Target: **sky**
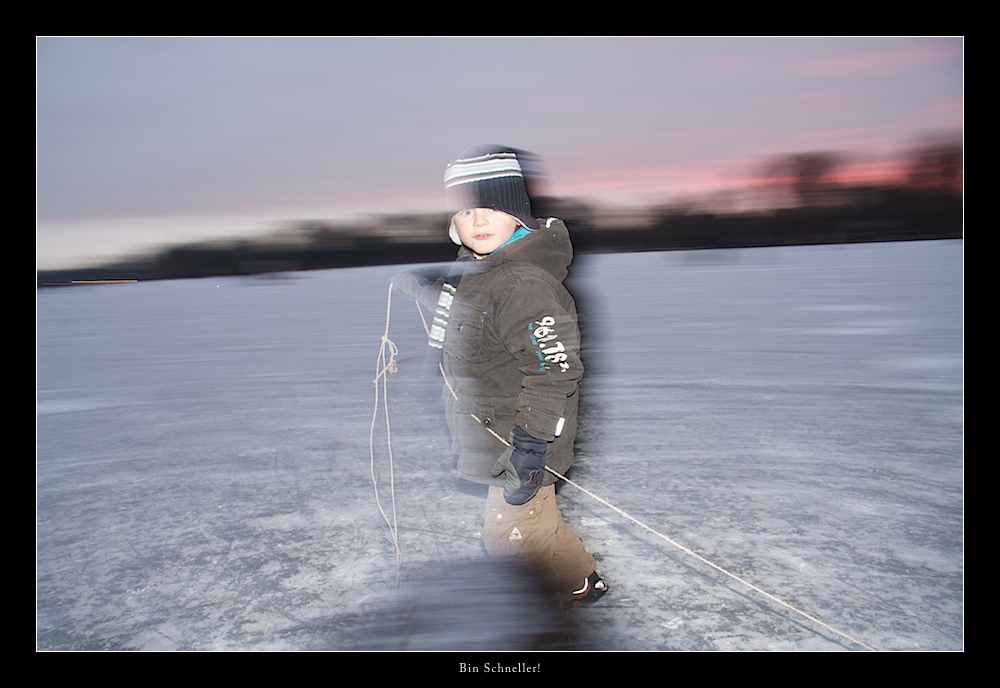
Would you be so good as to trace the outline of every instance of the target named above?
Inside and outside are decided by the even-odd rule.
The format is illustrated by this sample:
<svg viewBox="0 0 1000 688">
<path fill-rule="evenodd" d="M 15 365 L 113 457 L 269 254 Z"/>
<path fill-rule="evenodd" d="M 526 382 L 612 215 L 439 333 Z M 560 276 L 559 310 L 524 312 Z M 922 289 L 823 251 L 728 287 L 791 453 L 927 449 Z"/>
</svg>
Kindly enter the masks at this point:
<svg viewBox="0 0 1000 688">
<path fill-rule="evenodd" d="M 303 219 L 336 219 L 380 213 L 442 211 L 444 166 L 472 144 L 490 142 L 529 150 L 545 158 L 552 193 L 610 204 L 651 204 L 741 187 L 759 177 L 762 163 L 777 155 L 809 151 L 850 152 L 855 167 L 876 175 L 924 136 L 961 132 L 964 120 L 962 37 L 892 38 L 573 38 L 551 37 L 495 38 L 108 38 L 40 37 L 36 39 L 36 269 L 79 267 L 187 241 L 271 232 Z"/>
</svg>

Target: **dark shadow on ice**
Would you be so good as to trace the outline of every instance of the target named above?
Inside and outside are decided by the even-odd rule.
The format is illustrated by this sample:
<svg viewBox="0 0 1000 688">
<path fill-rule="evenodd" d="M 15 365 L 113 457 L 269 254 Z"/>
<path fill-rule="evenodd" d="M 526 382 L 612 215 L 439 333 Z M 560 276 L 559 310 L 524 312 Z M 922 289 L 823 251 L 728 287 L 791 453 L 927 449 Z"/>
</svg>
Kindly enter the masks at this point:
<svg viewBox="0 0 1000 688">
<path fill-rule="evenodd" d="M 529 567 L 517 561 L 468 560 L 408 566 L 398 594 L 387 595 L 360 619 L 355 615 L 330 619 L 306 632 L 313 636 L 315 649 L 386 651 L 556 651 L 589 649 L 577 626 L 572 621 L 573 610 L 563 608 Z"/>
</svg>

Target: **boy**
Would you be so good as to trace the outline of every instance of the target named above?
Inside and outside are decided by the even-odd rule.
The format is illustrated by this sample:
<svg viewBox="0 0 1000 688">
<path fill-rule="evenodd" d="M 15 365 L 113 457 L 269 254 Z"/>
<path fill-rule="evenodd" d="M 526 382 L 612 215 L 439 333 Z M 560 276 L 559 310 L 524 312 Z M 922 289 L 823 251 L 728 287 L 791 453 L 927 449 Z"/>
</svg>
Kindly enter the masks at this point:
<svg viewBox="0 0 1000 688">
<path fill-rule="evenodd" d="M 551 577 L 557 593 L 572 605 L 595 600 L 608 590 L 581 540 L 564 522 L 555 500 L 555 477 L 545 466 L 564 474 L 572 465 L 578 413 L 578 386 L 583 373 L 575 302 L 563 285 L 573 254 L 568 231 L 561 219 L 534 219 L 521 162 L 526 155 L 509 147 L 483 146 L 470 149 L 448 166 L 444 179 L 451 218 L 449 236 L 461 249 L 451 276 L 425 287 L 412 275 L 400 276 L 393 284 L 418 297 L 437 293 L 431 344 L 441 349 L 448 422 L 461 478 L 489 486 L 482 539 L 489 556 L 521 556 Z"/>
</svg>

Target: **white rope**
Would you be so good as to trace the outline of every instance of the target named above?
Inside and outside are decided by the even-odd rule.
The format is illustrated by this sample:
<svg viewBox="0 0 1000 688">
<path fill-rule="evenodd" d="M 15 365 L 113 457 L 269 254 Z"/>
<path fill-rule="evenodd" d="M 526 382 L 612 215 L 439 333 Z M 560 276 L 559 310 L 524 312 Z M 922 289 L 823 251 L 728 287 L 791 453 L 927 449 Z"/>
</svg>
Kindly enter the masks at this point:
<svg viewBox="0 0 1000 688">
<path fill-rule="evenodd" d="M 377 506 L 388 527 L 396 554 L 396 569 L 397 587 L 401 579 L 402 553 L 399 545 L 397 516 L 395 499 L 394 468 L 391 439 L 391 431 L 387 398 L 387 376 L 397 371 L 396 356 L 398 349 L 388 336 L 390 319 L 392 288 L 390 283 L 387 301 L 385 330 L 382 336 L 376 366 L 376 374 L 374 379 L 375 393 L 375 400 L 370 431 L 370 471 Z M 383 507 L 379 493 L 375 456 L 375 430 L 381 404 L 385 426 L 391 505 L 391 518 Z M 385 358 L 388 351 L 388 360 Z"/>
<path fill-rule="evenodd" d="M 611 509 L 623 517 L 667 542 L 683 552 L 774 602 L 830 631 L 835 634 L 870 651 L 875 651 L 874 647 L 830 625 L 753 584 L 737 575 L 727 570 L 656 530 L 603 499 L 546 465 L 545 469 L 553 475 L 571 485 L 588 496 Z"/>
</svg>

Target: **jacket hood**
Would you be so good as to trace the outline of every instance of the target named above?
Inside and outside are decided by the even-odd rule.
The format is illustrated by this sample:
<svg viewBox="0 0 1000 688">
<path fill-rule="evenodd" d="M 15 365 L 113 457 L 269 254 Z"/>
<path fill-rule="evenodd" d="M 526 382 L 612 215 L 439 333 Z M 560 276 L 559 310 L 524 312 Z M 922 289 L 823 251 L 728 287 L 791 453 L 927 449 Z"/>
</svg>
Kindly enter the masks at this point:
<svg viewBox="0 0 1000 688">
<path fill-rule="evenodd" d="M 569 267 L 573 258 L 573 248 L 567 227 L 561 219 L 550 218 L 538 221 L 538 229 L 533 230 L 525 236 L 501 247 L 487 257 L 477 260 L 472 252 L 463 245 L 459 250 L 459 258 L 467 261 L 465 270 L 479 272 L 508 262 L 526 262 L 540 267 L 561 282 L 567 277 Z"/>
</svg>

